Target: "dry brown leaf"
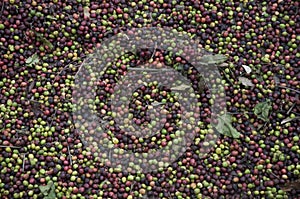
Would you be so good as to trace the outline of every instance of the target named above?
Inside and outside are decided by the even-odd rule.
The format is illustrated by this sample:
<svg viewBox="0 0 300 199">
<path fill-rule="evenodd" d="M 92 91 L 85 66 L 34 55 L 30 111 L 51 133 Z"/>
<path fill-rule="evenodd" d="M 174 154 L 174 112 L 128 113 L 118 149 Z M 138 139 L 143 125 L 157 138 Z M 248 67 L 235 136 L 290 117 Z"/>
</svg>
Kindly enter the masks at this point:
<svg viewBox="0 0 300 199">
<path fill-rule="evenodd" d="M 282 190 L 288 192 L 294 190 L 300 190 L 300 179 L 297 180 L 292 182 L 289 182 L 287 183 L 281 187 Z"/>
</svg>

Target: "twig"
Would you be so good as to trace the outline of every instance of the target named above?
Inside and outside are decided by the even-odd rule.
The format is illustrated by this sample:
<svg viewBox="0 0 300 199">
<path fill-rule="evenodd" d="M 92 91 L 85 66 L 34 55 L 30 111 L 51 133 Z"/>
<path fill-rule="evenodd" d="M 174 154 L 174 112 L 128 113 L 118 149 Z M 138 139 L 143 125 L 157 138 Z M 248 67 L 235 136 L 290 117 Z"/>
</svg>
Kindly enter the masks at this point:
<svg viewBox="0 0 300 199">
<path fill-rule="evenodd" d="M 42 103 L 38 101 L 33 99 L 29 99 L 29 102 L 38 103 L 38 104 L 42 104 Z"/>
<path fill-rule="evenodd" d="M 153 58 L 157 48 L 157 42 L 155 42 L 155 45 L 154 50 L 152 54 L 150 59 L 152 59 Z"/>
<path fill-rule="evenodd" d="M 134 186 L 136 183 L 135 181 L 131 186 L 130 189 L 130 193 L 132 193 L 132 190 Z"/>
<path fill-rule="evenodd" d="M 28 97 L 28 93 L 32 90 L 35 84 L 35 80 L 33 80 L 27 88 L 26 91 L 26 99 Z"/>
<path fill-rule="evenodd" d="M 172 199 L 172 197 L 169 191 L 168 192 L 169 198 Z"/>
<path fill-rule="evenodd" d="M 252 113 L 254 112 L 249 112 L 245 111 L 247 112 L 227 112 L 227 113 L 232 115 L 239 114 Z"/>
<path fill-rule="evenodd" d="M 110 161 L 112 158 L 111 149 L 109 149 L 109 155 L 108 156 Z"/>
<path fill-rule="evenodd" d="M 233 88 L 235 86 L 233 84 L 227 76 L 227 75 L 223 69 L 222 70 L 220 66 L 219 69 L 223 72 L 224 76 L 229 83 L 230 83 Z"/>
<path fill-rule="evenodd" d="M 288 89 L 295 92 L 300 94 L 300 91 L 294 89 L 284 86 L 279 85 L 278 87 L 281 88 Z"/>
<path fill-rule="evenodd" d="M 281 179 L 271 171 L 269 173 L 271 174 L 278 179 Z"/>
<path fill-rule="evenodd" d="M 150 17 L 151 21 L 154 21 L 152 17 L 152 13 L 148 12 L 148 14 Z"/>
<path fill-rule="evenodd" d="M 142 75 L 140 74 L 136 74 L 132 75 L 128 74 L 128 77 L 138 77 Z M 153 72 L 146 75 L 151 75 L 155 74 L 160 73 L 158 70 L 157 72 Z M 143 76 L 147 74 L 142 74 Z M 129 87 L 129 86 L 128 85 L 128 87 Z"/>
<path fill-rule="evenodd" d="M 53 127 L 52 126 L 54 119 L 53 117 L 51 117 L 52 119 L 50 123 L 49 125 L 48 123 L 49 127 Z M 55 117 L 57 112 L 57 109 L 55 109 L 54 116 Z"/>
<path fill-rule="evenodd" d="M 75 62 L 70 62 L 72 63 L 67 64 L 63 69 L 56 73 L 56 75 L 53 80 L 52 83 L 53 84 L 56 78 L 64 71 L 72 64 Z"/>
<path fill-rule="evenodd" d="M 51 74 L 49 75 L 54 74 L 55 74 L 57 73 L 53 72 L 46 71 L 42 73 L 47 74 Z"/>
<path fill-rule="evenodd" d="M 1 49 L 5 50 L 9 49 L 8 48 L 4 46 L 0 46 Z"/>
<path fill-rule="evenodd" d="M 102 188 L 103 185 L 107 183 L 105 182 L 109 182 L 109 184 L 111 184 L 109 180 L 107 179 L 104 180 L 104 181 L 100 183 L 99 187 Z"/>
<path fill-rule="evenodd" d="M 287 115 L 289 115 L 293 108 L 294 108 L 296 104 L 295 102 L 287 112 Z"/>
<path fill-rule="evenodd" d="M 10 148 L 14 148 L 17 149 L 22 147 L 14 146 L 10 146 L 0 145 L 0 148 L 6 148 L 6 147 Z"/>
<path fill-rule="evenodd" d="M 292 111 L 290 112 L 296 115 L 299 115 L 300 116 L 299 112 Z"/>
<path fill-rule="evenodd" d="M 1 12 L 0 10 L 0 15 L 2 15 L 4 8 L 4 1 L 2 4 Z"/>
<path fill-rule="evenodd" d="M 83 147 L 87 146 L 88 142 L 87 144 L 87 140 L 86 142 L 81 136 L 78 136 L 79 140 L 82 142 L 83 146 Z"/>
<path fill-rule="evenodd" d="M 130 40 L 127 34 L 123 33 L 124 36 L 129 40 Z"/>
<path fill-rule="evenodd" d="M 33 107 L 32 108 L 34 113 L 37 114 L 42 113 L 42 108 L 41 110 L 40 106 L 42 103 L 32 99 L 27 100 L 31 103 L 33 103 Z M 31 97 L 34 98 L 34 96 Z"/>
<path fill-rule="evenodd" d="M 77 76 L 77 75 L 81 69 L 83 65 L 84 62 L 80 64 L 79 68 L 74 77 L 74 80 Z"/>
<path fill-rule="evenodd" d="M 145 71 L 149 71 L 152 72 L 150 71 L 159 72 L 176 72 L 172 69 L 160 69 L 146 68 L 140 68 L 128 67 L 128 70 L 144 71 L 147 72 Z"/>
<path fill-rule="evenodd" d="M 72 156 L 70 152 L 69 143 L 67 146 L 68 153 L 68 157 L 70 162 L 71 167 L 72 165 Z"/>
<path fill-rule="evenodd" d="M 28 131 L 28 127 L 26 127 L 16 130 L 16 137 L 19 138 L 19 134 L 23 135 L 27 135 L 29 132 Z"/>
<path fill-rule="evenodd" d="M 266 121 L 262 126 L 258 127 L 257 131 L 258 130 L 259 130 L 266 127 L 266 126 L 269 122 L 270 121 Z M 265 132 L 265 129 L 264 130 Z"/>
<path fill-rule="evenodd" d="M 26 159 L 25 161 L 26 155 L 28 153 L 24 153 L 23 156 L 22 165 L 22 169 L 23 173 L 25 170 L 25 163 Z"/>
<path fill-rule="evenodd" d="M 300 118 L 300 117 L 295 117 L 293 118 L 286 118 L 280 122 L 282 123 L 280 124 L 284 124 L 291 121 L 295 120 L 299 120 Z"/>
</svg>

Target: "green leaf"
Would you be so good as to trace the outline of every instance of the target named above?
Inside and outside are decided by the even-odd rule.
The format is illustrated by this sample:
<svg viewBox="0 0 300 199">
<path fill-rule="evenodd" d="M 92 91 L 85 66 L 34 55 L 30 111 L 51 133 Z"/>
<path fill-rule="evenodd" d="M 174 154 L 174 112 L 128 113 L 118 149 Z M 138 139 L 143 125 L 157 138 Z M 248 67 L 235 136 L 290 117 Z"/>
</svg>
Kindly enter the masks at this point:
<svg viewBox="0 0 300 199">
<path fill-rule="evenodd" d="M 46 184 L 48 185 L 42 186 L 43 185 L 39 186 L 39 188 L 40 190 L 43 195 L 45 196 L 44 199 L 56 199 L 55 191 L 55 187 L 53 182 L 51 181 L 50 181 Z"/>
<path fill-rule="evenodd" d="M 269 99 L 268 99 L 264 102 L 258 103 L 254 108 L 254 114 L 259 118 L 265 121 L 268 121 L 269 119 L 270 109 L 271 111 L 272 107 Z"/>
<path fill-rule="evenodd" d="M 206 64 L 220 64 L 227 60 L 227 57 L 225 55 L 217 54 L 215 55 L 207 55 L 203 56 L 200 60 L 201 63 Z"/>
<path fill-rule="evenodd" d="M 50 50 L 52 50 L 54 46 L 53 45 L 50 41 L 45 38 L 41 38 L 43 39 L 41 40 L 45 46 L 48 46 Z"/>
<path fill-rule="evenodd" d="M 239 132 L 232 126 L 231 121 L 232 123 L 231 116 L 232 115 L 224 114 L 220 116 L 218 116 L 218 123 L 215 127 L 218 131 L 219 132 L 224 135 L 229 136 L 227 137 L 239 138 L 240 134 L 240 132 Z"/>
<path fill-rule="evenodd" d="M 40 40 L 43 44 L 44 46 L 48 46 L 50 50 L 52 50 L 54 46 L 53 45 L 50 41 L 46 39 L 43 35 L 37 32 L 35 32 L 36 35 L 39 41 Z"/>
<path fill-rule="evenodd" d="M 54 182 L 50 181 L 46 184 L 48 185 L 42 186 L 43 185 L 39 186 L 40 191 L 45 195 L 48 195 L 48 193 L 51 188 L 53 184 L 53 183 Z"/>
<path fill-rule="evenodd" d="M 27 58 L 25 62 L 28 66 L 33 66 L 31 65 L 35 64 L 39 62 L 39 58 L 37 54 L 33 54 L 31 57 Z"/>
<path fill-rule="evenodd" d="M 52 187 L 49 193 L 45 198 L 46 199 L 56 199 L 55 189 L 53 185 L 53 189 Z"/>
</svg>

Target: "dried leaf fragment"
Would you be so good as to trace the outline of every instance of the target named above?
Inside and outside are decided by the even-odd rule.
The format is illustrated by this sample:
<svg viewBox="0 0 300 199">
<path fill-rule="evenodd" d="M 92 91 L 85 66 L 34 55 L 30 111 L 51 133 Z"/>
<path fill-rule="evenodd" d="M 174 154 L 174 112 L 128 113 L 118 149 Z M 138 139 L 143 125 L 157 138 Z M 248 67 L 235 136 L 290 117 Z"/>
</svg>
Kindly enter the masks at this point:
<svg viewBox="0 0 300 199">
<path fill-rule="evenodd" d="M 84 11 L 83 9 L 84 13 L 84 18 L 90 18 L 90 14 L 89 11 L 90 11 L 89 7 L 84 7 Z"/>
<path fill-rule="evenodd" d="M 247 79 L 249 78 L 242 77 L 238 77 L 239 81 L 245 86 L 252 86 L 250 87 L 254 86 L 254 85 L 251 80 Z"/>
<path fill-rule="evenodd" d="M 227 59 L 228 58 L 224 55 L 218 54 L 214 55 L 206 55 L 201 58 L 200 61 L 203 64 L 220 64 L 226 61 Z"/>
<path fill-rule="evenodd" d="M 246 65 L 242 65 L 242 66 L 245 70 L 247 74 L 251 73 L 252 69 L 248 66 Z"/>
<path fill-rule="evenodd" d="M 170 90 L 177 90 L 182 91 L 187 89 L 191 87 L 191 86 L 183 84 L 180 85 L 175 87 L 170 88 L 172 89 Z"/>
</svg>

